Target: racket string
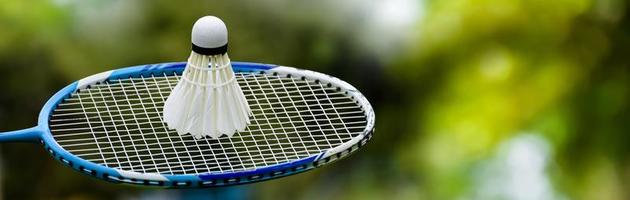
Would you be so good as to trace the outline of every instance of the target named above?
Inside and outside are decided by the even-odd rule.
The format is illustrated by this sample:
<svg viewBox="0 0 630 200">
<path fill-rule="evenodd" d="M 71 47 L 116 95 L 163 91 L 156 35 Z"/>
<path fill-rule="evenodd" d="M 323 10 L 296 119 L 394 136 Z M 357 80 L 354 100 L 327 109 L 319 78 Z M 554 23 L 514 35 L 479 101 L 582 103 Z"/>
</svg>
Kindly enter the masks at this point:
<svg viewBox="0 0 630 200">
<path fill-rule="evenodd" d="M 161 110 L 163 103 L 180 77 L 166 74 L 144 77 L 116 80 L 94 86 L 76 92 L 57 107 L 50 120 L 50 127 L 54 137 L 61 146 L 70 152 L 86 160 L 114 168 L 145 173 L 180 174 L 193 174 L 248 170 L 312 156 L 344 143 L 363 132 L 367 123 L 366 117 L 358 103 L 343 91 L 311 80 L 303 80 L 266 74 L 238 73 L 236 77 L 252 108 L 252 123 L 246 129 L 230 138 L 208 139 L 194 139 L 188 135 L 179 135 L 173 130 L 168 130 L 162 121 Z"/>
<path fill-rule="evenodd" d="M 265 110 L 262 105 L 259 98 L 255 98 L 254 101 L 255 99 L 256 104 L 261 111 L 263 118 L 268 122 L 266 123 L 271 124 L 271 120 L 264 113 L 264 109 Z M 254 82 L 253 81 L 251 85 L 248 81 L 245 81 L 246 88 L 250 91 L 254 91 L 252 85 L 258 86 L 258 89 L 262 89 L 262 87 L 259 82 L 255 77 L 257 76 L 254 76 Z M 278 143 L 280 143 L 280 141 L 277 134 L 275 130 L 273 130 L 272 133 Z M 277 158 L 274 153 L 272 156 L 276 163 L 285 161 Z M 285 159 L 288 159 L 286 153 L 281 147 L 280 151 L 284 156 Z M 266 94 L 264 92 L 262 100 L 263 99 L 269 102 L 269 99 L 268 99 Z M 262 130 L 263 130 L 261 123 L 256 123 L 261 131 Z M 265 136 L 265 141 L 269 141 L 268 140 Z M 282 127 L 283 129 L 283 126 L 279 126 Z"/>
</svg>

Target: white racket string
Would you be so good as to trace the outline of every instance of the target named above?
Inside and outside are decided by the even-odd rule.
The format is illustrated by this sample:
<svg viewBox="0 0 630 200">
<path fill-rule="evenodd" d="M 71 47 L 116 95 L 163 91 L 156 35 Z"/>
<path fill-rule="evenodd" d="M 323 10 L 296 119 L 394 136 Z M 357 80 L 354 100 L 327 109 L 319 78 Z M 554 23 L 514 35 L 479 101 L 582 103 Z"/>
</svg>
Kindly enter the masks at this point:
<svg viewBox="0 0 630 200">
<path fill-rule="evenodd" d="M 161 74 L 108 81 L 77 91 L 58 105 L 50 119 L 49 124 L 53 136 L 60 146 L 77 156 L 89 161 L 113 168 L 143 173 L 180 174 L 192 174 L 226 172 L 249 170 L 313 156 L 344 143 L 364 132 L 367 122 L 365 114 L 358 102 L 351 96 L 334 86 L 322 84 L 313 80 L 258 73 L 236 73 L 236 79 L 244 93 L 253 113 L 250 125 L 243 131 L 237 133 L 232 137 L 194 139 L 191 135 L 179 135 L 173 130 L 168 130 L 162 119 L 161 110 L 164 102 L 181 77 L 173 74 Z"/>
</svg>

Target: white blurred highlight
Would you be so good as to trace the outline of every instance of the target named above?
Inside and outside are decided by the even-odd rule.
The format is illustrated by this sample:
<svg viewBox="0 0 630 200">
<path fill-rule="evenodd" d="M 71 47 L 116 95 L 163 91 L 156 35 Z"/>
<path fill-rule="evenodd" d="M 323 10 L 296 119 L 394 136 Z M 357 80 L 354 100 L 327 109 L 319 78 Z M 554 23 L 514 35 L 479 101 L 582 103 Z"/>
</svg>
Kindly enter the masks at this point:
<svg viewBox="0 0 630 200">
<path fill-rule="evenodd" d="M 533 134 L 523 134 L 515 137 L 507 141 L 500 145 L 496 156 L 485 162 L 475 171 L 474 186 L 474 194 L 472 194 L 472 199 L 501 199 L 524 200 L 547 200 L 566 199 L 564 196 L 555 191 L 548 176 L 547 170 L 551 157 L 550 146 L 544 138 Z"/>
<path fill-rule="evenodd" d="M 417 21 L 421 19 L 423 11 L 423 1 L 411 0 L 382 0 L 369 2 L 365 13 L 366 20 L 360 32 L 356 34 L 360 36 L 360 43 L 365 46 L 373 52 L 385 59 L 390 59 L 395 55 L 403 52 L 407 45 L 412 44 L 412 36 L 417 33 L 414 32 L 414 27 Z"/>
</svg>

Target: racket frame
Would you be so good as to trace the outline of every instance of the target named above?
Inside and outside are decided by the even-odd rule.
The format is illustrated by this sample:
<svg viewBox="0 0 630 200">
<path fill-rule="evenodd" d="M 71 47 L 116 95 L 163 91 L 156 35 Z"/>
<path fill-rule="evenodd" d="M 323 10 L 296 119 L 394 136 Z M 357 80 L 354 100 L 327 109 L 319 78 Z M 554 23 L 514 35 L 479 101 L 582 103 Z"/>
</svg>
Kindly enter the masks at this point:
<svg viewBox="0 0 630 200">
<path fill-rule="evenodd" d="M 67 166 L 84 174 L 114 183 L 124 183 L 138 185 L 179 188 L 214 187 L 249 183 L 282 177 L 306 171 L 330 163 L 353 153 L 371 139 L 374 129 L 375 117 L 374 112 L 369 102 L 356 88 L 341 80 L 331 76 L 316 72 L 288 67 L 264 64 L 241 62 L 232 62 L 232 66 L 235 72 L 265 73 L 283 76 L 289 75 L 295 77 L 306 77 L 323 83 L 337 86 L 339 90 L 345 91 L 354 98 L 361 107 L 367 117 L 366 129 L 356 137 L 334 148 L 326 150 L 316 155 L 284 163 L 258 168 L 254 170 L 219 173 L 171 175 L 152 173 L 141 173 L 111 168 L 85 160 L 67 151 L 57 143 L 49 129 L 49 119 L 56 106 L 78 89 L 82 89 L 105 81 L 167 73 L 181 73 L 185 66 L 186 62 L 175 62 L 135 66 L 107 71 L 84 78 L 65 87 L 52 96 L 46 103 L 39 114 L 38 123 L 36 127 L 15 131 L 0 133 L 0 142 L 38 142 L 42 144 L 47 152 L 56 160 Z"/>
</svg>

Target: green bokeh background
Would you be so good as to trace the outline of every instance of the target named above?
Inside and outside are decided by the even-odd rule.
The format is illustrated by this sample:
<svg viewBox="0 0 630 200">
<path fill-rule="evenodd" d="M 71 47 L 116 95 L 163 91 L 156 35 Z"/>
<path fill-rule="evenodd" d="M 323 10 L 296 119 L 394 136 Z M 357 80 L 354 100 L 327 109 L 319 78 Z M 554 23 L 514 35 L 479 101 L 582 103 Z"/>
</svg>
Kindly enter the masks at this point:
<svg viewBox="0 0 630 200">
<path fill-rule="evenodd" d="M 318 71 L 338 77 L 354 85 L 365 94 L 375 108 L 377 130 L 372 141 L 355 155 L 329 166 L 286 178 L 243 186 L 198 190 L 159 190 L 116 185 L 90 178 L 63 166 L 50 158 L 38 144 L 1 144 L 0 192 L 5 199 L 175 199 L 213 198 L 308 199 L 594 199 L 602 200 L 630 199 L 630 66 L 630 19 L 627 15 L 628 3 L 618 0 L 387 0 L 309 1 L 305 0 L 161 1 L 115 0 L 110 1 L 40 0 L 2 0 L 0 7 L 0 129 L 6 131 L 35 126 L 38 112 L 46 100 L 60 88 L 85 76 L 112 69 L 134 65 L 185 60 L 190 52 L 190 28 L 196 19 L 205 15 L 220 16 L 229 28 L 230 56 L 233 60 L 279 64 Z"/>
</svg>

